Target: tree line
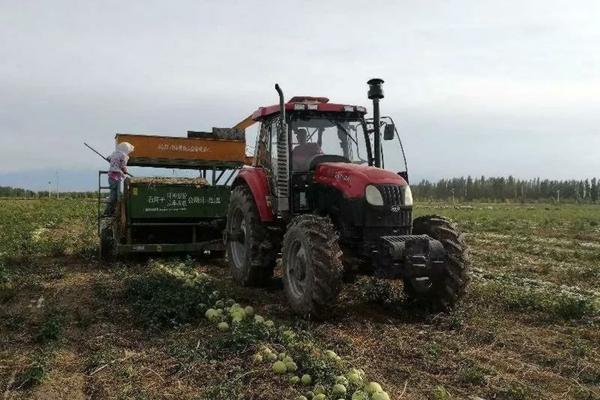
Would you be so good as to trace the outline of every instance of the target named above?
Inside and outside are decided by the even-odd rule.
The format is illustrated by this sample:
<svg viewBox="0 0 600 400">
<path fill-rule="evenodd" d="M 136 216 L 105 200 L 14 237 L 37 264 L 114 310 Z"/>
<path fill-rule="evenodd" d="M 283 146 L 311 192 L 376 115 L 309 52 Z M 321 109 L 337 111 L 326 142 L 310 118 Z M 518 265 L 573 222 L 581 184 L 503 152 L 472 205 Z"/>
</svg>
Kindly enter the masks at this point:
<svg viewBox="0 0 600 400">
<path fill-rule="evenodd" d="M 569 201 L 594 203 L 600 201 L 600 179 L 595 178 L 580 180 L 553 180 L 537 178 L 525 180 L 512 177 L 487 177 L 483 176 L 474 178 L 470 176 L 458 178 L 444 179 L 433 182 L 425 180 L 411 186 L 414 197 L 423 200 L 487 201 L 512 201 L 516 202 L 539 201 Z M 35 191 L 7 186 L 0 186 L 0 197 L 39 198 L 57 197 L 66 198 L 92 198 L 97 196 L 97 192 L 61 192 Z"/>
<path fill-rule="evenodd" d="M 483 176 L 474 178 L 470 176 L 457 178 L 444 179 L 434 182 L 423 180 L 415 185 L 410 186 L 415 197 L 424 200 L 429 199 L 433 200 L 484 201 L 556 201 L 597 202 L 600 198 L 600 179 L 596 178 L 580 180 L 553 180 L 537 178 L 533 179 L 517 179 L 511 176 L 507 177 L 487 177 Z"/>
<path fill-rule="evenodd" d="M 58 192 L 60 193 L 45 191 L 34 191 L 26 189 L 21 188 L 17 188 L 9 186 L 0 186 L 0 197 L 21 198 L 57 198 L 55 197 L 64 198 L 85 198 L 96 197 L 97 193 L 92 191 L 88 192 Z"/>
</svg>

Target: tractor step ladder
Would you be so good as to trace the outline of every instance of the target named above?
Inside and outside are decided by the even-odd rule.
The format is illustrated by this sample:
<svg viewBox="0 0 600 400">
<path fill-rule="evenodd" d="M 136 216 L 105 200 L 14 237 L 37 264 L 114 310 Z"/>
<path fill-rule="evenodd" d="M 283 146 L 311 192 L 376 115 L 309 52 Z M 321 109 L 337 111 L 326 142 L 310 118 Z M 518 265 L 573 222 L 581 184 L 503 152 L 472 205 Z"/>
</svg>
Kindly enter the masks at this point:
<svg viewBox="0 0 600 400">
<path fill-rule="evenodd" d="M 110 196 L 110 186 L 104 186 L 103 185 L 103 180 L 108 185 L 108 171 L 98 170 L 98 175 L 97 210 L 97 225 L 98 235 L 100 235 L 101 223 L 106 205 L 111 200 L 106 196 Z M 105 179 L 102 177 L 105 176 Z"/>
</svg>

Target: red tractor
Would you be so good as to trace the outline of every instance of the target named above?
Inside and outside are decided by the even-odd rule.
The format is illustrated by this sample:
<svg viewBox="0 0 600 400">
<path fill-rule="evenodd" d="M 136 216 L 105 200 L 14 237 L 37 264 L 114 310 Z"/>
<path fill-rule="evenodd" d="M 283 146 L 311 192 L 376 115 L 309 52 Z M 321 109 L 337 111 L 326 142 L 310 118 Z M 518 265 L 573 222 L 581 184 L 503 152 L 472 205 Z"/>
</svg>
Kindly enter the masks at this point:
<svg viewBox="0 0 600 400">
<path fill-rule="evenodd" d="M 450 221 L 438 216 L 426 216 L 412 219 L 412 198 L 403 148 L 391 117 L 380 117 L 379 100 L 383 98 L 382 79 L 370 79 L 368 96 L 373 102 L 373 119 L 365 118 L 366 108 L 352 105 L 333 104 L 323 97 L 294 97 L 285 104 L 282 91 L 278 85 L 279 104 L 260 108 L 235 127 L 242 130 L 256 122 L 260 123 L 253 166 L 243 168 L 233 183 L 225 235 L 227 254 L 233 277 L 242 286 L 261 286 L 272 278 L 277 259 L 281 254 L 284 289 L 293 311 L 306 317 L 323 318 L 338 295 L 345 274 L 360 271 L 382 278 L 403 279 L 406 297 L 438 310 L 449 310 L 463 294 L 468 280 L 466 248 L 462 235 Z M 394 171 L 384 169 L 386 160 L 389 166 L 403 164 Z"/>
</svg>

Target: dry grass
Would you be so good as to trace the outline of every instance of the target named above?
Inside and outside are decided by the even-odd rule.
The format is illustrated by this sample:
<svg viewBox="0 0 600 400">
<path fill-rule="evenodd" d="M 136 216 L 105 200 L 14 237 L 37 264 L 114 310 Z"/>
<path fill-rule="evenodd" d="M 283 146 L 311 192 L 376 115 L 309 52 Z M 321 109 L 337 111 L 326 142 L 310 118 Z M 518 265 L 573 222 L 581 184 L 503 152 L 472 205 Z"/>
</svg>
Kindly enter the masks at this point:
<svg viewBox="0 0 600 400">
<path fill-rule="evenodd" d="M 210 274 L 220 293 L 241 303 L 254 305 L 257 312 L 288 326 L 311 343 L 323 348 L 332 348 L 343 357 L 345 365 L 364 368 L 370 378 L 381 383 L 393 399 L 432 399 L 481 397 L 487 399 L 600 399 L 600 345 L 598 289 L 600 277 L 600 208 L 589 206 L 556 206 L 474 205 L 466 209 L 437 205 L 419 208 L 416 212 L 445 214 L 456 219 L 467 233 L 476 270 L 469 293 L 455 313 L 429 316 L 395 301 L 372 303 L 372 282 L 363 279 L 346 286 L 335 313 L 326 323 L 310 323 L 291 316 L 278 282 L 265 289 L 245 289 L 234 286 L 222 261 L 188 260 L 185 268 Z M 3 203 L 0 217 L 3 227 L 15 218 L 1 219 L 8 208 L 25 215 L 22 227 L 9 227 L 21 242 L 5 244 L 0 272 L 0 393 L 5 399 L 152 398 L 205 399 L 292 399 L 299 391 L 285 378 L 273 376 L 267 365 L 255 365 L 250 361 L 257 344 L 249 339 L 221 333 L 194 312 L 179 313 L 173 323 L 148 324 L 145 313 L 128 298 L 128 281 L 150 276 L 152 267 L 142 260 L 106 265 L 89 258 L 89 241 L 80 239 L 90 220 L 86 215 L 93 212 L 93 204 L 83 204 L 81 209 L 55 211 L 63 204 L 45 202 L 36 207 Z M 53 232 L 35 244 L 30 233 L 41 226 Z M 276 346 L 284 346 L 273 336 L 264 339 Z"/>
</svg>

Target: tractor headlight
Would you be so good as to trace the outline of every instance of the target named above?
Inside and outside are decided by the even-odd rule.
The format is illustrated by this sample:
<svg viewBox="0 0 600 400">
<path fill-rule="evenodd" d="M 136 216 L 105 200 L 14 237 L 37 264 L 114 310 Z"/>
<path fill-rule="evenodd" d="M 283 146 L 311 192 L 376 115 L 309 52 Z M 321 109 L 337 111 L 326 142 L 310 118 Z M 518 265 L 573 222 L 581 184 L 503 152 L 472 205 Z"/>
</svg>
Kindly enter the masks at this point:
<svg viewBox="0 0 600 400">
<path fill-rule="evenodd" d="M 411 206 L 413 205 L 413 201 L 412 192 L 409 186 L 407 185 L 403 188 L 404 200 L 404 205 L 407 206 Z"/>
<path fill-rule="evenodd" d="M 381 193 L 379 189 L 376 187 L 372 185 L 367 185 L 365 191 L 365 197 L 368 203 L 375 206 L 383 206 L 384 204 L 383 198 Z"/>
</svg>

